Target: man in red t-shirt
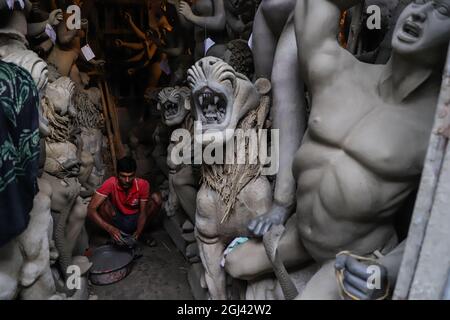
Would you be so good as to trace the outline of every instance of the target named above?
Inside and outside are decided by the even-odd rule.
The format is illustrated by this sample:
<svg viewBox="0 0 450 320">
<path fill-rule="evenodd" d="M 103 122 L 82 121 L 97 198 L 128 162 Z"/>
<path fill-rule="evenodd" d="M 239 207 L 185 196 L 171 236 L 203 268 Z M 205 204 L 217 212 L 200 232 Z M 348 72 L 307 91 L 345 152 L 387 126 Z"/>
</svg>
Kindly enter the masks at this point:
<svg viewBox="0 0 450 320">
<path fill-rule="evenodd" d="M 132 236 L 137 240 L 141 235 L 148 219 L 161 205 L 161 197 L 155 193 L 150 196 L 150 185 L 146 180 L 135 177 L 136 171 L 136 161 L 128 156 L 117 161 L 117 169 L 118 173 L 117 177 L 112 177 L 106 180 L 101 187 L 96 190 L 88 207 L 88 217 L 103 229 L 107 231 L 116 242 L 123 242 L 123 236 Z"/>
</svg>

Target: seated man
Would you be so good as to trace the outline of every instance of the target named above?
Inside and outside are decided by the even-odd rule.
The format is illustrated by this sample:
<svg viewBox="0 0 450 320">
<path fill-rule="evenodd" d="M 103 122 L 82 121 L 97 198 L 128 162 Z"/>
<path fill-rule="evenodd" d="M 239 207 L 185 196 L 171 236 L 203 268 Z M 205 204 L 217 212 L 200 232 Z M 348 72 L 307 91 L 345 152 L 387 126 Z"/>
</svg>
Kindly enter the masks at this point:
<svg viewBox="0 0 450 320">
<path fill-rule="evenodd" d="M 161 205 L 161 198 L 159 194 L 155 193 L 150 196 L 150 185 L 146 180 L 135 177 L 136 169 L 136 161 L 130 157 L 125 157 L 117 161 L 117 177 L 114 176 L 106 180 L 100 188 L 94 194 L 88 207 L 88 216 L 99 226 L 110 234 L 114 241 L 120 244 L 129 244 L 128 240 L 132 237 L 135 241 L 139 239 L 150 216 L 157 212 Z M 157 243 L 151 238 L 147 238 L 146 244 L 153 246 Z"/>
</svg>

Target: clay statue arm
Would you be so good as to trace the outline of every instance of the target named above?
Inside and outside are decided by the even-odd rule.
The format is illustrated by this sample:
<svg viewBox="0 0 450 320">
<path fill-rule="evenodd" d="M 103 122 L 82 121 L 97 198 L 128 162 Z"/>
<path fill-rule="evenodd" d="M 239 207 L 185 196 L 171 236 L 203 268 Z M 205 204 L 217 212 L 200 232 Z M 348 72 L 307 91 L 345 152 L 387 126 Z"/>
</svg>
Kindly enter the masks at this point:
<svg viewBox="0 0 450 320">
<path fill-rule="evenodd" d="M 145 53 L 145 51 L 141 51 L 140 53 L 136 55 L 131 58 L 127 59 L 126 62 L 135 62 L 139 61 L 144 57 Z"/>
<path fill-rule="evenodd" d="M 181 14 L 189 21 L 198 26 L 202 28 L 206 28 L 208 30 L 216 31 L 220 31 L 224 30 L 226 24 L 226 20 L 225 11 L 223 0 L 213 0 L 214 11 L 214 15 L 205 17 L 196 15 L 193 13 L 191 8 L 188 3 L 184 1 L 180 1 L 180 5 L 179 10 Z"/>
<path fill-rule="evenodd" d="M 238 33 L 238 34 L 244 32 L 247 26 L 247 25 L 243 23 L 240 19 L 231 13 L 227 11 L 226 14 L 226 22 L 233 32 Z"/>
<path fill-rule="evenodd" d="M 190 30 L 192 27 L 192 23 L 189 22 L 183 15 L 180 10 L 180 0 L 168 0 L 168 3 L 172 4 L 176 9 L 178 18 L 181 26 L 182 26 L 182 28 Z"/>
<path fill-rule="evenodd" d="M 268 212 L 252 220 L 247 228 L 257 237 L 263 236 L 274 225 L 281 225 L 285 223 L 289 216 L 293 213 L 296 201 L 295 197 L 296 185 L 292 168 L 295 155 L 300 146 L 303 134 L 306 128 L 306 111 L 304 93 L 303 89 L 304 85 L 297 73 L 293 72 L 287 72 L 287 70 L 298 70 L 298 60 L 295 51 L 292 50 L 292 44 L 295 40 L 294 27 L 291 20 L 285 27 L 285 31 L 278 41 L 278 48 L 274 58 L 273 69 L 271 77 L 273 85 L 272 98 L 272 105 L 273 129 L 279 130 L 279 168 L 277 173 L 272 206 Z"/>
<path fill-rule="evenodd" d="M 100 195 L 95 192 L 90 202 L 87 209 L 87 216 L 100 227 L 104 230 L 108 232 L 116 241 L 120 242 L 121 238 L 120 231 L 116 228 L 107 222 L 99 215 L 98 210 L 99 208 L 107 198 Z"/>
<path fill-rule="evenodd" d="M 345 255 L 341 255 L 336 258 L 335 266 L 336 270 L 343 270 L 343 285 L 346 291 L 361 300 L 373 300 L 385 295 L 388 289 L 390 295 L 394 289 L 402 259 L 406 241 L 403 241 L 392 251 L 378 260 L 376 266 L 380 269 L 379 279 L 373 279 L 374 271 L 368 263 L 360 262 L 351 256 Z M 371 289 L 371 284 L 375 284 L 378 282 L 380 287 Z"/>
<path fill-rule="evenodd" d="M 130 14 L 128 12 L 126 13 L 125 14 L 125 18 L 129 24 L 132 29 L 138 37 L 142 40 L 146 40 L 146 36 L 145 33 L 140 30 L 135 24 Z"/>
<path fill-rule="evenodd" d="M 119 39 L 116 39 L 115 42 L 116 46 L 119 47 L 123 47 L 134 50 L 140 50 L 144 49 L 144 44 L 140 42 L 141 43 L 136 43 L 126 42 Z"/>
<path fill-rule="evenodd" d="M 152 45 L 146 47 L 147 54 L 148 60 L 151 60 L 154 56 L 157 51 L 157 47 L 155 43 L 150 44 Z"/>
<path fill-rule="evenodd" d="M 28 35 L 32 37 L 37 36 L 44 32 L 47 25 L 48 24 L 52 26 L 57 26 L 63 19 L 62 9 L 58 9 L 51 12 L 48 19 L 42 22 L 36 23 L 31 23 L 27 25 L 27 29 Z"/>
<path fill-rule="evenodd" d="M 295 22 L 296 36 L 301 75 L 310 86 L 310 89 L 314 95 L 314 84 L 329 81 L 331 75 L 339 71 L 339 69 L 348 66 L 341 60 L 350 55 L 346 50 L 340 47 L 337 40 L 337 36 L 339 31 L 339 22 L 341 11 L 362 1 L 359 0 L 299 0 L 296 5 L 295 12 Z"/>
</svg>

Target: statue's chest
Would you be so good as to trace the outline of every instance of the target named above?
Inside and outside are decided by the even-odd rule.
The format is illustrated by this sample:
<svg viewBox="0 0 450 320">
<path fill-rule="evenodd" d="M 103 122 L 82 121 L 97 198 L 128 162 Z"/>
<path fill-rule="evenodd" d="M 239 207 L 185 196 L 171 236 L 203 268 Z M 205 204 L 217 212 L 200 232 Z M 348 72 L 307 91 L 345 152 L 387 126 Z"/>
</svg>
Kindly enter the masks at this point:
<svg viewBox="0 0 450 320">
<path fill-rule="evenodd" d="M 202 16 L 210 16 L 214 14 L 214 8 L 213 4 L 211 0 L 199 0 L 193 5 L 192 10 L 195 14 Z"/>
<path fill-rule="evenodd" d="M 430 135 L 434 117 L 436 101 L 428 98 L 416 99 L 410 103 L 401 104 L 387 103 L 374 93 L 361 89 L 345 90 L 338 88 L 331 94 L 325 92 L 315 98 L 309 122 L 309 136 L 314 140 L 342 150 L 361 164 L 382 175 L 395 176 L 407 176 L 420 174 Z M 348 94 L 335 94 L 340 92 L 345 92 Z"/>
</svg>

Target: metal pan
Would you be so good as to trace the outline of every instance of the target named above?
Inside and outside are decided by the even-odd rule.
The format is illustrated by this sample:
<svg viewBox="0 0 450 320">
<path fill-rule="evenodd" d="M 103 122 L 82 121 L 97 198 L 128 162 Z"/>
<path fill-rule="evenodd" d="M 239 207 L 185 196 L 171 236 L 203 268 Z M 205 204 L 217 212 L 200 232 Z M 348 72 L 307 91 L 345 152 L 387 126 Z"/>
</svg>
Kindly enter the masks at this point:
<svg viewBox="0 0 450 320">
<path fill-rule="evenodd" d="M 121 248 L 111 245 L 104 245 L 95 249 L 91 257 L 92 266 L 90 270 L 90 280 L 93 285 L 107 285 L 115 283 L 125 278 L 131 271 L 133 262 L 135 258 L 132 250 Z"/>
</svg>

